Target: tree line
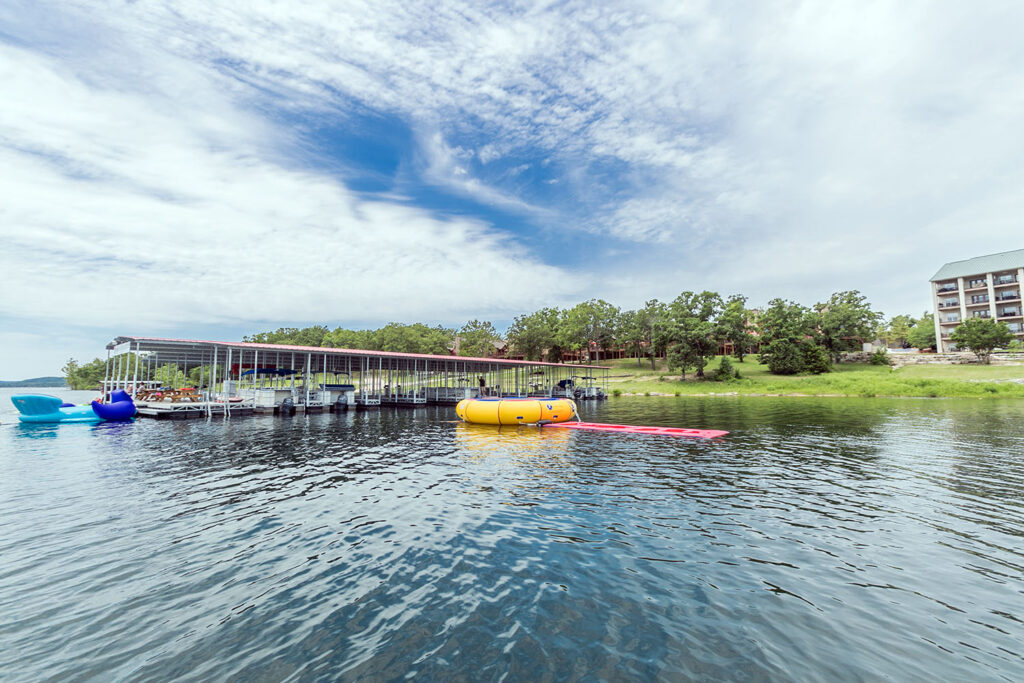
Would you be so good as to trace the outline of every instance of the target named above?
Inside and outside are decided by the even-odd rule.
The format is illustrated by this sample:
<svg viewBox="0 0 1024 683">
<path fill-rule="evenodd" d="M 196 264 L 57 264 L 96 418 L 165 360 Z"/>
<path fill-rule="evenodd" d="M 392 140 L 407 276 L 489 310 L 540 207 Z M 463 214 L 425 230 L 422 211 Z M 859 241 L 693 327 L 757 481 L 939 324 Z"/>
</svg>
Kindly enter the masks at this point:
<svg viewBox="0 0 1024 683">
<path fill-rule="evenodd" d="M 773 373 L 826 372 L 843 351 L 859 350 L 862 341 L 875 338 L 881 318 L 858 291 L 839 292 L 810 308 L 789 300 L 772 299 L 764 310 L 748 309 L 746 296 L 735 295 L 724 298 L 719 293 L 685 291 L 669 302 L 652 299 L 636 310 L 623 310 L 602 299 L 591 299 L 567 308 L 546 307 L 515 318 L 502 339 L 492 322 L 472 320 L 457 329 L 421 324 L 390 323 L 378 329 L 353 330 L 340 327 L 333 330 L 321 325 L 304 328 L 286 328 L 245 336 L 244 341 L 280 344 L 436 354 L 446 354 L 457 348 L 458 355 L 485 357 L 504 342 L 508 353 L 530 360 L 559 362 L 568 354 L 595 363 L 612 350 L 624 350 L 637 359 L 638 365 L 662 358 L 683 377 L 690 371 L 702 378 L 709 359 L 716 355 L 721 344 L 727 341 L 740 363 L 753 347 L 759 346 L 762 359 Z"/>
<path fill-rule="evenodd" d="M 471 320 L 458 328 L 392 322 L 375 329 L 329 328 L 322 325 L 254 333 L 243 338 L 245 342 L 445 355 L 454 352 L 461 356 L 486 357 L 498 350 L 530 360 L 560 362 L 567 354 L 594 363 L 613 350 L 624 350 L 640 364 L 648 361 L 654 370 L 658 359 L 663 359 L 685 379 L 687 371 L 704 378 L 704 369 L 723 343 L 729 343 L 738 362 L 757 347 L 760 359 L 773 374 L 827 373 L 844 352 L 860 350 L 862 341 L 880 339 L 892 346 L 936 348 L 933 316 L 926 312 L 919 318 L 899 314 L 885 322 L 858 290 L 837 292 L 810 307 L 780 298 L 771 299 L 763 309 L 748 308 L 746 296 L 734 295 L 724 298 L 714 291 L 684 291 L 671 301 L 650 300 L 637 309 L 621 309 L 601 299 L 591 299 L 566 308 L 548 307 L 517 316 L 502 336 L 491 321 Z M 992 349 L 1011 344 L 1013 337 L 1005 325 L 993 320 L 968 319 L 954 333 L 954 342 L 985 355 Z M 82 365 L 71 359 L 62 370 L 70 388 L 91 388 L 101 384 L 106 362 L 99 358 Z"/>
</svg>

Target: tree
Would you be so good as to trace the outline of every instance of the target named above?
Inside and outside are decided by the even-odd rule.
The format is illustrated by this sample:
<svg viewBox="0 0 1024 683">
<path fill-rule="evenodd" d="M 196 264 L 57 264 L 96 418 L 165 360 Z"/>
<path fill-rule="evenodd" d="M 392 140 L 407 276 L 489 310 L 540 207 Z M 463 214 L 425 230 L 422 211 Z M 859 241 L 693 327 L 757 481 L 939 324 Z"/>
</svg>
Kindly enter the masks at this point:
<svg viewBox="0 0 1024 683">
<path fill-rule="evenodd" d="M 638 311 L 634 310 L 626 310 L 621 313 L 618 320 L 618 327 L 617 336 L 621 344 L 623 344 L 636 359 L 639 368 L 642 364 L 642 355 L 644 352 L 642 340 L 643 334 L 638 318 Z"/>
<path fill-rule="evenodd" d="M 762 347 L 769 345 L 774 341 L 782 339 L 796 342 L 808 338 L 815 338 L 817 334 L 814 317 L 809 309 L 797 303 L 776 298 L 769 301 L 768 305 L 758 318 L 758 326 Z"/>
<path fill-rule="evenodd" d="M 805 342 L 798 341 L 787 338 L 780 338 L 772 341 L 766 345 L 762 344 L 762 349 L 760 355 L 760 362 L 767 365 L 770 373 L 780 375 L 788 375 L 797 374 L 804 371 L 806 367 L 805 353 L 802 347 Z"/>
<path fill-rule="evenodd" d="M 491 321 L 480 321 L 475 319 L 466 323 L 458 332 L 460 356 L 477 357 L 481 358 L 486 357 L 494 350 L 494 342 L 501 340 Z"/>
<path fill-rule="evenodd" d="M 697 367 L 698 359 L 692 348 L 684 344 L 677 343 L 672 345 L 668 350 L 666 355 L 667 365 L 669 370 L 679 370 L 682 380 L 686 380 L 686 370 Z"/>
<path fill-rule="evenodd" d="M 760 362 L 767 365 L 772 374 L 788 375 L 807 371 L 826 372 L 830 370 L 830 362 L 822 362 L 821 355 L 828 357 L 828 353 L 820 349 L 821 335 L 816 326 L 817 316 L 809 309 L 797 303 L 776 298 L 770 301 L 768 307 L 763 311 L 758 320 L 761 342 Z"/>
<path fill-rule="evenodd" d="M 667 337 L 665 328 L 666 316 L 666 306 L 655 298 L 646 302 L 643 308 L 627 311 L 619 315 L 618 341 L 625 345 L 636 357 L 639 368 L 642 358 L 649 358 L 652 370 L 656 370 L 656 358 L 661 350 L 668 346 L 671 342 Z"/>
<path fill-rule="evenodd" d="M 911 331 L 915 326 L 917 321 L 912 316 L 906 315 L 896 315 L 881 329 L 878 336 L 889 346 L 903 347 L 907 342 Z"/>
<path fill-rule="evenodd" d="M 815 374 L 820 374 L 832 371 L 832 361 L 830 355 L 822 346 L 805 341 L 802 343 L 803 363 L 803 370 Z"/>
<path fill-rule="evenodd" d="M 440 326 L 431 327 L 422 323 L 416 323 L 409 325 L 391 322 L 373 333 L 374 348 L 383 351 L 442 355 L 447 354 L 448 350 L 454 339 L 454 331 Z"/>
<path fill-rule="evenodd" d="M 817 324 L 821 339 L 821 344 L 827 349 L 834 360 L 838 360 L 844 351 L 859 350 L 863 341 L 873 338 L 882 314 L 872 311 L 866 297 L 857 290 L 833 293 L 828 301 L 816 304 Z"/>
<path fill-rule="evenodd" d="M 656 369 L 655 360 L 659 350 L 658 342 L 660 331 L 665 327 L 667 316 L 667 306 L 655 298 L 646 302 L 644 308 L 638 311 L 638 323 L 641 329 L 642 342 L 645 346 L 650 362 L 652 371 Z"/>
<path fill-rule="evenodd" d="M 696 294 L 685 290 L 668 307 L 667 325 L 672 344 L 670 354 L 674 353 L 677 359 L 692 357 L 697 377 L 704 377 L 704 369 L 707 357 L 715 355 L 719 341 L 719 330 L 716 322 L 722 307 L 722 301 L 718 293 L 707 291 Z"/>
<path fill-rule="evenodd" d="M 86 390 L 100 387 L 106 374 L 106 361 L 98 357 L 86 364 L 79 364 L 73 357 L 62 367 L 61 371 L 69 388 L 73 390 Z M 129 357 L 134 358 L 134 355 Z"/>
<path fill-rule="evenodd" d="M 961 348 L 967 348 L 974 352 L 982 363 L 989 364 L 992 350 L 1006 346 L 1014 339 L 1014 335 L 1005 324 L 991 319 L 977 318 L 968 318 L 959 325 L 950 336 L 952 342 Z"/>
<path fill-rule="evenodd" d="M 753 338 L 748 329 L 748 324 L 750 313 L 745 306 L 747 298 L 739 295 L 731 295 L 727 301 L 719 319 L 720 334 L 733 345 L 733 354 L 740 363 L 753 344 Z"/>
<path fill-rule="evenodd" d="M 371 330 L 351 330 L 339 327 L 326 335 L 323 342 L 324 346 L 336 348 L 349 349 L 367 349 L 380 350 L 375 338 L 375 331 Z"/>
<path fill-rule="evenodd" d="M 916 321 L 913 327 L 909 330 L 906 340 L 911 346 L 919 349 L 936 348 L 936 338 L 933 318 L 932 314 L 926 312 L 921 318 Z"/>
<path fill-rule="evenodd" d="M 243 337 L 243 341 L 248 342 L 272 344 L 320 347 L 325 346 L 325 339 L 330 333 L 326 326 L 319 325 L 302 328 L 280 328 L 272 332 L 261 332 Z"/>
<path fill-rule="evenodd" d="M 551 349 L 557 345 L 556 337 L 558 330 L 560 314 L 559 310 L 555 308 L 543 308 L 530 314 L 517 316 L 508 331 L 507 336 L 510 346 L 527 360 L 541 360 L 545 351 Z"/>
<path fill-rule="evenodd" d="M 595 359 L 590 352 L 592 342 L 595 350 L 596 360 L 600 362 L 600 351 L 602 344 L 608 344 L 614 337 L 616 322 L 619 312 L 618 308 L 600 299 L 593 299 L 581 303 L 566 311 L 561 323 L 557 337 L 564 346 L 573 349 L 588 349 L 588 362 L 593 363 Z"/>
<path fill-rule="evenodd" d="M 79 369 L 79 364 L 74 358 L 70 358 L 61 369 L 61 371 L 69 388 L 76 389 L 75 383 Z"/>
</svg>

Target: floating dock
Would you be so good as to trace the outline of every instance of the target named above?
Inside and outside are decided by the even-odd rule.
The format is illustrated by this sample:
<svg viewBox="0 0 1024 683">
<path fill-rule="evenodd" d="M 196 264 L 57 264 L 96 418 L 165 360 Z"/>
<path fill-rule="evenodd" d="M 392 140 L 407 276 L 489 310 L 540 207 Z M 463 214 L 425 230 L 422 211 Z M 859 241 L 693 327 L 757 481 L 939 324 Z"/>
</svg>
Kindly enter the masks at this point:
<svg viewBox="0 0 1024 683">
<path fill-rule="evenodd" d="M 494 358 L 478 358 L 365 350 L 131 336 L 120 336 L 107 345 L 107 369 L 103 387 L 104 396 L 115 389 L 126 389 L 135 396 L 140 416 L 161 419 L 172 419 L 296 412 L 323 412 L 351 409 L 372 409 L 384 406 L 413 407 L 434 404 L 454 405 L 464 398 L 554 396 L 581 400 L 605 398 L 609 367 Z"/>
<path fill-rule="evenodd" d="M 625 425 L 582 422 L 545 423 L 544 428 L 557 428 L 615 433 L 625 433 L 711 439 L 727 435 L 729 431 L 717 430 L 693 429 L 672 427 Z"/>
</svg>

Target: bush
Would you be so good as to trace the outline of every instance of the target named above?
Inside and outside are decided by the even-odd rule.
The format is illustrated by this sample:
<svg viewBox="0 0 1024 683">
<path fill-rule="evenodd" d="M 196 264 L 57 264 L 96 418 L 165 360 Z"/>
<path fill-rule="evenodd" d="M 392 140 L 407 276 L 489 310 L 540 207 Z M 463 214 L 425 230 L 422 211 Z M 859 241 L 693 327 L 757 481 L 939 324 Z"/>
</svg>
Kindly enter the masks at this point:
<svg viewBox="0 0 1024 683">
<path fill-rule="evenodd" d="M 622 392 L 620 389 L 613 389 L 612 391 L 612 395 L 616 397 L 617 397 L 621 396 Z"/>
<path fill-rule="evenodd" d="M 892 362 L 888 355 L 887 350 L 883 348 L 879 348 L 872 353 L 869 361 L 871 365 L 879 366 L 886 365 L 892 365 Z"/>
<path fill-rule="evenodd" d="M 738 374 L 733 366 L 729 356 L 723 356 L 719 366 L 716 370 L 709 373 L 709 379 L 716 381 L 730 381 L 737 378 Z"/>
<path fill-rule="evenodd" d="M 804 343 L 804 369 L 813 374 L 819 374 L 831 372 L 832 368 L 831 356 L 826 349 L 815 344 Z"/>
<path fill-rule="evenodd" d="M 760 355 L 760 362 L 767 365 L 770 373 L 780 375 L 789 375 L 796 374 L 804 370 L 805 366 L 804 354 L 798 343 L 785 339 L 779 339 L 771 342 L 768 346 Z"/>
</svg>

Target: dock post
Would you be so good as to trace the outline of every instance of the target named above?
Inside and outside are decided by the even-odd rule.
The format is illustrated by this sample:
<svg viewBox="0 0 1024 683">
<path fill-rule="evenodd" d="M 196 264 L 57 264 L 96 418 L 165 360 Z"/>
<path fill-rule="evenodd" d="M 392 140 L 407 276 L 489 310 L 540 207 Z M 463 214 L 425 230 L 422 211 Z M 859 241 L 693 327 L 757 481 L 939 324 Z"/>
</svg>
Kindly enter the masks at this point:
<svg viewBox="0 0 1024 683">
<path fill-rule="evenodd" d="M 230 380 L 230 372 L 232 360 L 232 349 L 230 346 L 227 351 L 227 363 L 225 369 L 225 386 Z M 230 396 L 225 395 L 224 414 L 225 420 L 230 416 Z M 228 394 L 226 390 L 224 394 Z"/>
</svg>

